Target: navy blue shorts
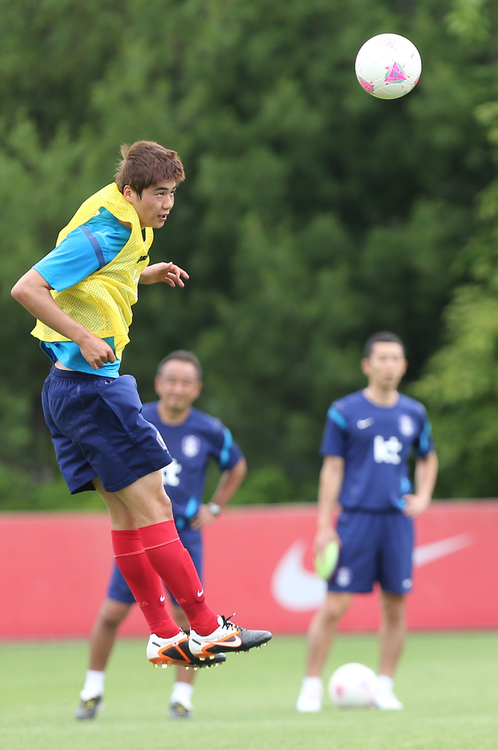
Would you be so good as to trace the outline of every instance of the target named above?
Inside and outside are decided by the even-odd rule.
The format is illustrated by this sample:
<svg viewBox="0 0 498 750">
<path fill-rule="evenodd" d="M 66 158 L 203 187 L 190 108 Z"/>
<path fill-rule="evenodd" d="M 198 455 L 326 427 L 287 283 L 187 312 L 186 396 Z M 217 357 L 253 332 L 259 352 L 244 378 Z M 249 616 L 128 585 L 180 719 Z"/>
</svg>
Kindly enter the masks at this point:
<svg viewBox="0 0 498 750">
<path fill-rule="evenodd" d="M 162 437 L 156 428 L 144 419 L 135 379 L 127 374 L 114 379 L 80 372 L 62 370 L 52 367 L 42 389 L 42 402 L 45 419 L 50 429 L 60 469 L 69 489 L 72 494 L 95 489 L 91 481 L 98 476 L 107 492 L 116 492 L 144 476 L 168 465 L 172 460 Z"/>
<path fill-rule="evenodd" d="M 202 582 L 202 539 L 200 531 L 192 529 L 188 526 L 178 532 L 180 539 L 187 550 L 189 552 L 200 579 Z M 135 599 L 127 583 L 115 561 L 109 584 L 107 594 L 108 598 L 112 599 L 125 604 L 131 604 L 135 603 Z M 168 591 L 173 604 L 179 606 L 172 594 Z"/>
<path fill-rule="evenodd" d="M 376 512 L 343 511 L 338 518 L 337 531 L 342 542 L 337 572 L 328 586 L 328 591 L 359 593 L 367 593 L 372 591 L 374 583 L 379 582 L 383 591 L 404 595 L 412 589 L 412 564 L 414 537 L 413 520 L 399 512 L 374 513 Z"/>
</svg>

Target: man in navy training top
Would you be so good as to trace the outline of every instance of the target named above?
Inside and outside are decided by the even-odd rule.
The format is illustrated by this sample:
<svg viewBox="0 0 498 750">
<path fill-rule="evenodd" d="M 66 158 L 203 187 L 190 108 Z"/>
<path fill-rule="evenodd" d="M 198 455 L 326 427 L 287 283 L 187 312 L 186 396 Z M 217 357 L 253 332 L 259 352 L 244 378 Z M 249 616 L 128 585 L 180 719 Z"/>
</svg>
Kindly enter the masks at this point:
<svg viewBox="0 0 498 750">
<path fill-rule="evenodd" d="M 393 693 L 393 677 L 405 639 L 405 595 L 412 589 L 412 559 L 414 544 L 413 519 L 428 508 L 437 477 L 438 463 L 431 436 L 431 427 L 421 403 L 398 392 L 398 385 L 407 368 L 403 343 L 394 333 L 384 332 L 371 335 L 365 346 L 362 369 L 368 380 L 368 386 L 333 403 L 328 412 L 321 448 L 324 459 L 319 480 L 317 530 L 315 540 L 315 552 L 322 551 L 332 539 L 341 545 L 337 569 L 329 583 L 325 602 L 313 618 L 309 628 L 306 672 L 296 706 L 299 712 L 313 712 L 321 710 L 323 691 L 321 674 L 339 623 L 350 605 L 353 594 L 371 592 L 375 581 L 380 583 L 383 621 L 380 633 L 380 658 L 376 705 L 382 710 L 398 710 L 404 707 Z M 413 489 L 409 478 L 408 459 L 413 450 L 416 457 Z M 341 508 L 336 530 L 332 524 L 337 505 Z"/>
<path fill-rule="evenodd" d="M 191 556 L 202 581 L 202 544 L 201 529 L 215 521 L 230 500 L 244 478 L 247 468 L 246 461 L 228 429 L 218 420 L 192 407 L 202 388 L 202 368 L 194 353 L 180 350 L 171 353 L 159 363 L 154 386 L 160 400 L 143 405 L 143 416 L 159 430 L 174 460 L 162 470 L 163 483 L 172 502 L 173 512 L 180 539 Z M 76 714 L 76 719 L 93 719 L 103 706 L 105 669 L 117 635 L 118 628 L 129 612 L 135 600 L 118 567 L 114 565 L 107 596 L 104 600 L 93 628 L 90 645 L 90 662 Z M 170 700 L 169 717 L 174 718 L 192 718 L 192 697 L 195 672 L 182 666 L 176 666 L 176 678 Z M 202 503 L 207 468 L 210 457 L 216 460 L 222 472 L 216 489 L 209 503 Z M 188 629 L 188 622 L 182 609 L 171 594 L 174 621 L 184 629 Z"/>
<path fill-rule="evenodd" d="M 132 319 L 132 308 L 138 298 L 138 285 L 160 283 L 183 287 L 188 274 L 175 264 L 161 262 L 149 265 L 154 231 L 163 227 L 174 205 L 176 189 L 186 176 L 177 152 L 151 141 L 139 141 L 121 148 L 122 158 L 114 180 L 86 200 L 58 236 L 57 246 L 23 276 L 12 289 L 12 296 L 39 320 L 32 332 L 53 364 L 41 393 L 45 419 L 51 432 L 59 466 L 71 494 L 96 489 L 109 510 L 111 536 L 115 559 L 148 624 L 150 635 L 146 649 L 146 657 L 152 664 L 208 667 L 226 660 L 225 652 L 246 651 L 271 639 L 269 631 L 248 631 L 213 611 L 209 606 L 192 559 L 179 538 L 174 521 L 171 502 L 164 489 L 161 470 L 173 461 L 158 429 L 144 419 L 135 379 L 129 375 L 120 375 L 119 370 Z M 178 627 L 166 608 L 161 578 L 184 610 L 190 625 L 189 634 Z"/>
</svg>

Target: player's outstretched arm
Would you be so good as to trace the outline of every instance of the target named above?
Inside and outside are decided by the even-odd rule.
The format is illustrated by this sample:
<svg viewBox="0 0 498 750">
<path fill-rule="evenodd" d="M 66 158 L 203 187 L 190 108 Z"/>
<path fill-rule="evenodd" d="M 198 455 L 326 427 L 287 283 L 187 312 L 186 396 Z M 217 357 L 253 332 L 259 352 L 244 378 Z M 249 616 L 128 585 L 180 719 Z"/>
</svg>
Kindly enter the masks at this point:
<svg viewBox="0 0 498 750">
<path fill-rule="evenodd" d="M 403 512 L 408 516 L 413 518 L 421 514 L 429 507 L 436 482 L 438 471 L 438 459 L 435 451 L 432 451 L 425 456 L 417 458 L 414 477 L 415 493 L 404 495 L 403 498 L 406 504 Z"/>
<path fill-rule="evenodd" d="M 114 362 L 116 358 L 112 349 L 108 344 L 72 318 L 59 307 L 51 295 L 51 288 L 47 281 L 34 269 L 30 269 L 15 285 L 11 291 L 12 296 L 34 316 L 66 338 L 78 344 L 84 357 L 95 371 L 106 362 Z"/>
<path fill-rule="evenodd" d="M 188 273 L 183 269 L 171 262 L 160 262 L 162 263 L 153 264 L 145 268 L 140 275 L 139 283 L 147 285 L 162 282 L 166 283 L 173 287 L 177 286 L 184 287 L 183 279 L 189 279 Z"/>
</svg>

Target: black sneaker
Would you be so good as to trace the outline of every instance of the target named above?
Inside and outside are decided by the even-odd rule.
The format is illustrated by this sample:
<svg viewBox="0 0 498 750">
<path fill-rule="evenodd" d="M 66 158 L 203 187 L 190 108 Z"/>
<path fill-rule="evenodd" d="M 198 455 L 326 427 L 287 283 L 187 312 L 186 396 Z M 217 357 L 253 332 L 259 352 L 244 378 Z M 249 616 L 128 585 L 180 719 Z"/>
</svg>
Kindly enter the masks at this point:
<svg viewBox="0 0 498 750">
<path fill-rule="evenodd" d="M 203 656 L 207 659 L 210 655 L 214 655 L 224 652 L 244 652 L 256 647 L 256 649 L 267 643 L 272 637 L 272 632 L 261 630 L 248 630 L 236 625 L 230 621 L 231 617 L 218 616 L 218 628 L 210 634 L 204 636 L 198 635 L 195 631 L 191 629 L 189 643 L 192 654 L 199 657 Z"/>
<path fill-rule="evenodd" d="M 85 701 L 81 699 L 75 713 L 75 719 L 81 720 L 94 719 L 99 712 L 104 708 L 103 695 L 100 695 Z"/>
<path fill-rule="evenodd" d="M 146 651 L 147 657 L 155 667 L 161 666 L 164 668 L 171 665 L 185 666 L 187 668 L 191 667 L 195 669 L 202 668 L 208 668 L 225 662 L 226 658 L 225 654 L 219 652 L 211 654 L 197 656 L 191 653 L 189 645 L 189 637 L 184 631 L 173 637 L 165 639 L 153 634 L 149 638 Z"/>
<path fill-rule="evenodd" d="M 169 719 L 180 719 L 189 720 L 193 719 L 192 710 L 183 705 L 182 703 L 178 701 L 170 704 L 169 713 Z"/>
</svg>

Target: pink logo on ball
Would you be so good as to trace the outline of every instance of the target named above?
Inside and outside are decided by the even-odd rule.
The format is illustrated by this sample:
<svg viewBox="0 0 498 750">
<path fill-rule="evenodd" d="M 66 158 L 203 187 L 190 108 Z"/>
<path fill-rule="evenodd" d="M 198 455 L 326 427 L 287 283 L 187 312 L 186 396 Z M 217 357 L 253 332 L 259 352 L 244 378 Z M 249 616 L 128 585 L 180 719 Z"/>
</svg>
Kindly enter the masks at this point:
<svg viewBox="0 0 498 750">
<path fill-rule="evenodd" d="M 374 84 L 365 80 L 360 77 L 358 77 L 359 82 L 364 89 L 370 94 L 374 87 Z"/>
<path fill-rule="evenodd" d="M 385 79 L 386 82 L 396 82 L 405 81 L 407 78 L 406 74 L 398 63 L 394 62 L 392 66 L 388 72 Z"/>
</svg>

